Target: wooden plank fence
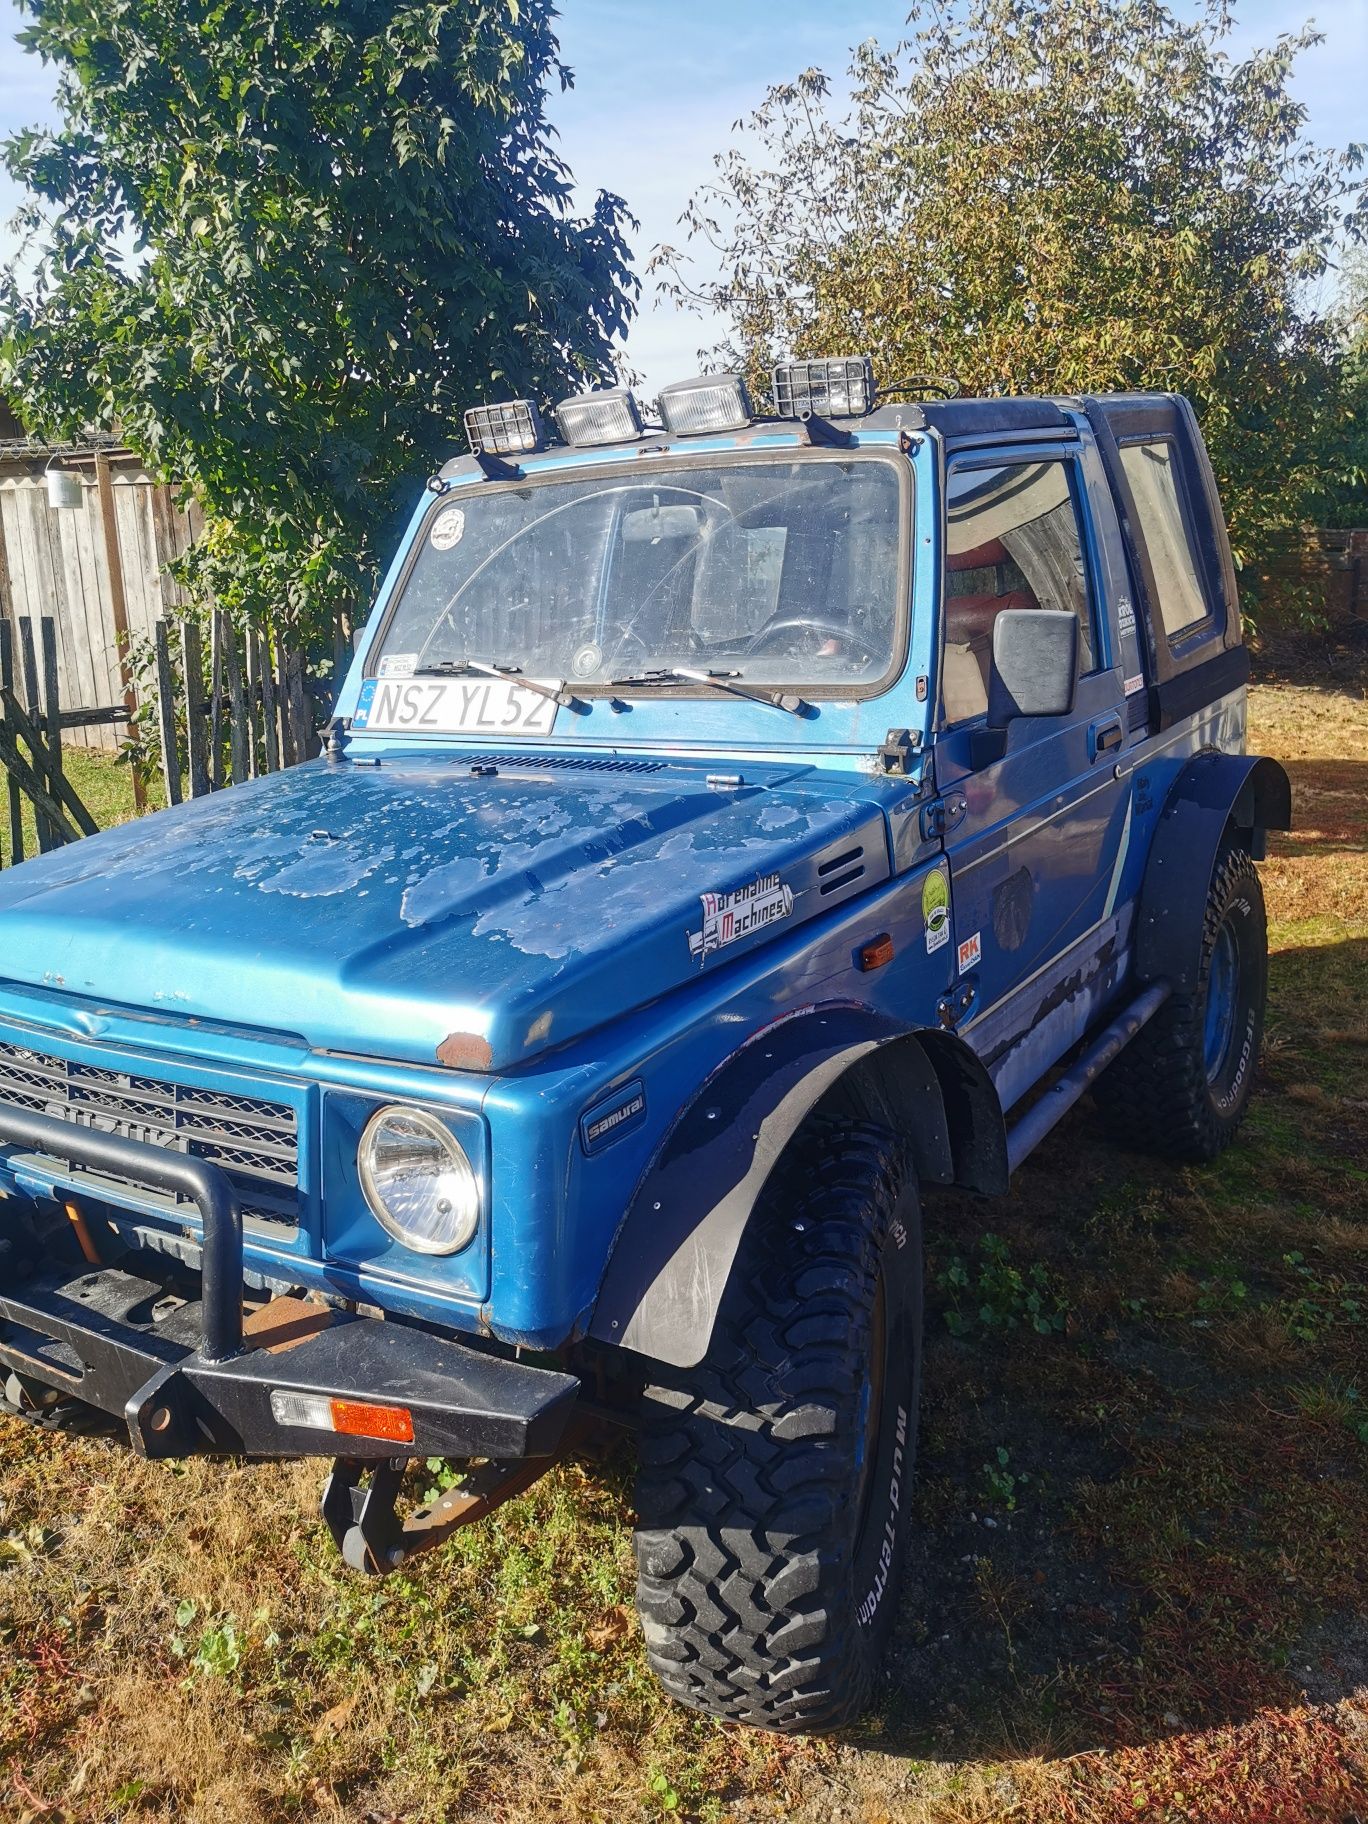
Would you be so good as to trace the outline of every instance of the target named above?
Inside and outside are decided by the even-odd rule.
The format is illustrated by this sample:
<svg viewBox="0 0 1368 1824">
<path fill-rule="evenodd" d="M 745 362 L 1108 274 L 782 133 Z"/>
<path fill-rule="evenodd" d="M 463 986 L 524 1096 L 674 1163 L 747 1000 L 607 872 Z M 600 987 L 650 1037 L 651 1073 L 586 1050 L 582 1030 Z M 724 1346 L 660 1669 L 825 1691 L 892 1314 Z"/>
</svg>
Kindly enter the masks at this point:
<svg viewBox="0 0 1368 1824">
<path fill-rule="evenodd" d="M 257 631 L 240 632 L 218 611 L 211 618 L 209 680 L 206 688 L 201 631 L 196 619 L 187 618 L 175 629 L 161 616 L 152 629 L 158 733 L 168 803 L 174 803 L 272 772 L 319 751 L 317 727 L 327 706 L 319 706 L 307 685 L 302 654 Z"/>
<path fill-rule="evenodd" d="M 319 751 L 318 725 L 327 708 L 307 685 L 302 656 L 255 632 L 243 635 L 219 613 L 212 618 L 210 675 L 206 685 L 201 627 L 190 617 L 173 629 L 163 616 L 153 624 L 152 671 L 159 751 L 168 804 L 175 804 L 269 772 Z M 136 691 L 132 703 L 63 709 L 57 628 L 51 618 L 41 619 L 36 643 L 31 622 L 0 620 L 0 771 L 5 778 L 0 800 L 0 866 L 26 859 L 24 799 L 32 806 L 33 831 L 40 853 L 97 832 L 97 824 L 64 771 L 64 741 L 75 731 L 117 729 L 137 715 Z M 320 682 L 330 699 L 333 679 Z"/>
<path fill-rule="evenodd" d="M 174 489 L 155 481 L 130 452 L 107 443 L 77 450 L 52 451 L 22 443 L 0 444 L 0 612 L 14 624 L 53 620 L 61 699 L 70 708 L 97 709 L 123 699 L 130 713 L 135 709 L 128 663 L 130 647 L 151 639 L 158 615 L 180 619 L 186 606 L 167 568 L 203 534 L 199 510 L 178 508 Z M 48 503 L 44 473 L 50 461 L 73 474 L 81 486 L 80 507 L 56 511 Z M 116 722 L 97 722 L 67 731 L 68 744 L 113 750 L 122 737 Z"/>
</svg>

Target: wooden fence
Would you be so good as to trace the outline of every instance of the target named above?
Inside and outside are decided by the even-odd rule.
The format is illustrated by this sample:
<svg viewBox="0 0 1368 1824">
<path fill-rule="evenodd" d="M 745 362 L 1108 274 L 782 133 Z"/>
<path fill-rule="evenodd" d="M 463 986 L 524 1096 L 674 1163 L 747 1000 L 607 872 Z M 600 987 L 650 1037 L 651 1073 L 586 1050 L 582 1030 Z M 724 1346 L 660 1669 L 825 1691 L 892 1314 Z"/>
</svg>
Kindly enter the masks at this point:
<svg viewBox="0 0 1368 1824">
<path fill-rule="evenodd" d="M 320 710 L 300 652 L 280 647 L 270 636 L 254 631 L 242 633 L 217 611 L 209 623 L 209 653 L 205 655 L 200 621 L 184 618 L 174 632 L 163 616 L 154 623 L 153 640 L 158 731 L 168 803 L 179 803 L 184 794 L 194 797 L 286 767 L 319 752 L 317 732 Z M 320 680 L 330 694 L 333 679 Z"/>
<path fill-rule="evenodd" d="M 50 450 L 20 439 L 0 444 L 0 613 L 16 630 L 25 622 L 35 629 L 47 618 L 54 624 L 60 698 L 68 711 L 99 711 L 122 702 L 131 711 L 134 706 L 128 660 L 130 642 L 151 641 L 158 617 L 179 617 L 185 605 L 167 567 L 202 536 L 202 521 L 197 509 L 179 510 L 172 488 L 155 482 L 132 453 L 106 440 L 85 447 Z M 113 716 L 67 729 L 67 743 L 114 750 L 124 734 Z M 79 478 L 81 507 L 55 510 L 48 505 L 45 471 L 56 465 Z"/>
<path fill-rule="evenodd" d="M 0 820 L 9 796 L 9 860 L 23 859 L 22 797 L 31 799 L 39 848 L 45 849 L 94 829 L 65 776 L 61 745 L 117 750 L 140 715 L 140 694 L 154 715 L 169 803 L 289 765 L 318 751 L 316 730 L 344 656 L 339 645 L 329 675 L 312 677 L 301 654 L 280 649 L 268 636 L 234 630 L 222 615 L 213 615 L 206 630 L 191 617 L 169 567 L 202 536 L 202 518 L 194 504 L 182 510 L 172 487 L 155 481 L 131 452 L 107 438 L 53 450 L 19 436 L 0 441 Z M 76 479 L 80 504 L 56 509 L 49 504 L 46 475 L 55 466 Z M 140 811 L 147 797 L 136 768 L 129 787 Z"/>
</svg>

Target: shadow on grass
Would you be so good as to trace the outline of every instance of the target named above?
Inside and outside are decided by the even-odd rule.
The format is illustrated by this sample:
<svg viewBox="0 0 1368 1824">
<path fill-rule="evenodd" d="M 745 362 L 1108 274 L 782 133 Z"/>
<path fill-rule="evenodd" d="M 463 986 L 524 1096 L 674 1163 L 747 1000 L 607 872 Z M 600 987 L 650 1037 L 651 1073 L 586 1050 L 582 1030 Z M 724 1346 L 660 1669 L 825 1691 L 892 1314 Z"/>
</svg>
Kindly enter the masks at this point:
<svg viewBox="0 0 1368 1824">
<path fill-rule="evenodd" d="M 1270 982 L 1274 1032 L 1247 1125 L 1232 1149 L 1209 1167 L 1184 1168 L 1115 1150 L 1085 1104 L 1024 1167 L 1001 1204 L 948 1196 L 929 1204 L 926 1389 L 914 1534 L 882 1715 L 860 1744 L 921 1760 L 1005 1760 L 1154 1741 L 1184 1730 L 1244 1722 L 1265 1706 L 1332 1700 L 1368 1685 L 1368 1546 L 1368 1172 L 1361 1142 L 1368 1099 L 1368 1045 L 1337 1032 L 1368 1012 L 1368 940 L 1275 954 Z M 1063 1333 L 1038 1335 L 1010 1297 L 990 1288 L 983 1318 L 961 1292 L 952 1335 L 945 1277 L 951 1262 L 980 1273 L 984 1230 L 997 1235 L 1020 1270 L 1039 1261 L 1068 1317 Z"/>
<path fill-rule="evenodd" d="M 1294 829 L 1274 837 L 1275 853 L 1290 860 L 1368 852 L 1368 761 L 1349 759 L 1333 760 L 1285 760 L 1283 764 L 1292 784 Z"/>
</svg>

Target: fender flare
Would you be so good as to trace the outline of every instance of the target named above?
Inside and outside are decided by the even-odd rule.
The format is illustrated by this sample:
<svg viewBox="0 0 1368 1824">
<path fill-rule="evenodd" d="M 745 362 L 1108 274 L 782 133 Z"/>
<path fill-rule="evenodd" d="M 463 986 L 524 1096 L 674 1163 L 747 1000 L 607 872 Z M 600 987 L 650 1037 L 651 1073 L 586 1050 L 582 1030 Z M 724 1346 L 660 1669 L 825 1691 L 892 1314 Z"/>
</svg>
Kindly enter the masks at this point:
<svg viewBox="0 0 1368 1824">
<path fill-rule="evenodd" d="M 1269 757 L 1206 753 L 1195 756 L 1181 771 L 1165 802 L 1151 844 L 1140 895 L 1135 948 L 1137 977 L 1142 984 L 1166 980 L 1177 995 L 1195 992 L 1200 971 L 1207 888 L 1231 825 L 1244 837 L 1255 860 L 1264 858 L 1266 831 L 1291 828 L 1291 785 L 1285 770 Z"/>
<path fill-rule="evenodd" d="M 950 1032 L 906 1028 L 865 1008 L 831 1004 L 786 1015 L 755 1032 L 716 1069 L 675 1121 L 640 1181 L 616 1235 L 588 1329 L 590 1337 L 678 1367 L 694 1367 L 706 1354 L 719 1304 L 745 1228 L 775 1165 L 809 1114 L 827 1102 L 885 1121 L 907 1135 L 922 1179 L 996 1193 L 1008 1182 L 1005 1125 L 992 1080 L 966 1043 Z"/>
</svg>

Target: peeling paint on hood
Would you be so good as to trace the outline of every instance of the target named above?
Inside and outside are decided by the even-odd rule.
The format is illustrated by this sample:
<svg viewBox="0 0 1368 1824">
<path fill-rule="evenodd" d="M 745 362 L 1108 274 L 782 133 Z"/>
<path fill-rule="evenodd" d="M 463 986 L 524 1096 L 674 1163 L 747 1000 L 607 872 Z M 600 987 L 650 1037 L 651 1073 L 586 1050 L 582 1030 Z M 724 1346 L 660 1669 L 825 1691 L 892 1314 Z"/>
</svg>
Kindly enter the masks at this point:
<svg viewBox="0 0 1368 1824">
<path fill-rule="evenodd" d="M 587 1031 L 775 934 L 762 930 L 700 964 L 688 949 L 703 894 L 731 892 L 777 870 L 792 889 L 794 922 L 823 908 L 815 863 L 836 839 L 864 842 L 873 882 L 888 872 L 883 817 L 870 780 L 782 765 L 758 766 L 738 791 L 710 789 L 700 766 L 668 763 L 646 776 L 609 770 L 471 772 L 469 756 L 362 765 L 311 763 L 118 828 L 0 874 L 0 953 L 8 979 L 36 984 L 62 977 L 68 994 L 298 1034 L 313 1046 L 430 1063 L 454 1034 L 464 1036 L 447 1054 L 484 1058 L 497 1071 Z"/>
</svg>

